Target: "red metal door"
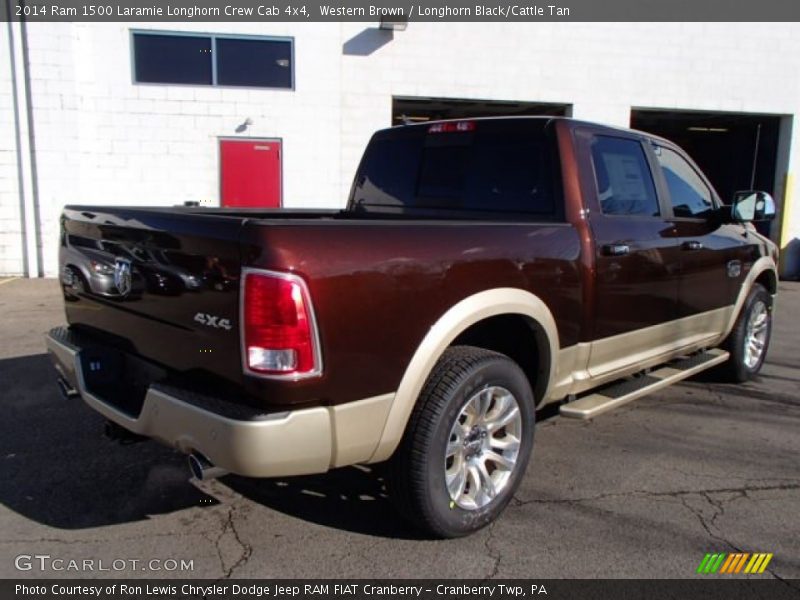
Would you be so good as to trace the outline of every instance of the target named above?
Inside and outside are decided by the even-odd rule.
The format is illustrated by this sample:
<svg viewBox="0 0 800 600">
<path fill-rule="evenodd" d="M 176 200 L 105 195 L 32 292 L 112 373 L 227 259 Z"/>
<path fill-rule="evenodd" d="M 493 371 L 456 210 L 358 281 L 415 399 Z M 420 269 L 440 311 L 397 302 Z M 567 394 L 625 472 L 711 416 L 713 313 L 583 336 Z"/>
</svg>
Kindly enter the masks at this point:
<svg viewBox="0 0 800 600">
<path fill-rule="evenodd" d="M 264 207 L 271 208 L 280 207 L 282 198 L 281 163 L 281 140 L 253 140 L 220 140 L 221 191 L 221 205 L 225 207 Z"/>
</svg>

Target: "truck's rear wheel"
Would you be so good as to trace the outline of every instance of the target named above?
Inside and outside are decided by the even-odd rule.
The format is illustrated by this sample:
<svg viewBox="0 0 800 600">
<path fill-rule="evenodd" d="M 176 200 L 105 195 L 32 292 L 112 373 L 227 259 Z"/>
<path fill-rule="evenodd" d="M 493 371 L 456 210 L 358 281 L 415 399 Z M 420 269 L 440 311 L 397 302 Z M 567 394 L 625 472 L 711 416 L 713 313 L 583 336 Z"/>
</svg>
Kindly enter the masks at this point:
<svg viewBox="0 0 800 600">
<path fill-rule="evenodd" d="M 390 494 L 403 514 L 419 527 L 436 536 L 445 537 L 463 536 L 481 528 L 496 519 L 513 496 L 525 471 L 532 448 L 535 410 L 532 391 L 525 375 L 516 363 L 504 355 L 474 347 L 459 346 L 448 349 L 437 364 L 425 385 L 401 443 L 392 461 L 390 472 Z"/>
<path fill-rule="evenodd" d="M 749 293 L 731 332 L 722 347 L 730 352 L 730 359 L 720 367 L 720 374 L 729 381 L 742 382 L 749 380 L 759 372 L 765 359 L 771 335 L 772 317 L 772 297 L 762 285 L 755 283 Z"/>
</svg>

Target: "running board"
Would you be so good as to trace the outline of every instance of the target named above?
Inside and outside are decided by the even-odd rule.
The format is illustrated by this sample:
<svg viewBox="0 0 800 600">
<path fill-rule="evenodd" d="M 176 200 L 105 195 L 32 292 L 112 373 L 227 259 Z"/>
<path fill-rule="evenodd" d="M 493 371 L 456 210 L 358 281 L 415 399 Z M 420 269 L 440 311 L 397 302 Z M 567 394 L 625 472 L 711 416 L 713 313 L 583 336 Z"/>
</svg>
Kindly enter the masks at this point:
<svg viewBox="0 0 800 600">
<path fill-rule="evenodd" d="M 602 388 L 593 393 L 561 406 L 560 414 L 566 417 L 588 419 L 618 407 L 726 361 L 729 357 L 729 352 L 719 349 L 713 349 L 668 363 L 654 371 L 617 382 Z"/>
</svg>

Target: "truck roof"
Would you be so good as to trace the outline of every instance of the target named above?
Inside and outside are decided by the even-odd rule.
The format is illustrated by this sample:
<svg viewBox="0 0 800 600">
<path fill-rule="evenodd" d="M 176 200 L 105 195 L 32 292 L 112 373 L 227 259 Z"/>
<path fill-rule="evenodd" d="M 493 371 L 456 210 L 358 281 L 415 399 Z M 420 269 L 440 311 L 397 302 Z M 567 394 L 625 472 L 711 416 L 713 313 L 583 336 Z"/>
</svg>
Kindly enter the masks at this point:
<svg viewBox="0 0 800 600">
<path fill-rule="evenodd" d="M 511 120 L 528 121 L 532 120 L 545 121 L 562 121 L 568 123 L 571 128 L 585 126 L 612 131 L 637 134 L 650 140 L 674 147 L 674 142 L 651 133 L 635 129 L 616 126 L 564 116 L 536 115 L 524 115 L 522 116 L 499 116 L 473 117 L 450 119 L 442 119 L 413 123 L 397 125 L 379 130 L 384 131 L 414 127 L 424 127 L 441 123 L 471 121 L 507 121 Z"/>
</svg>

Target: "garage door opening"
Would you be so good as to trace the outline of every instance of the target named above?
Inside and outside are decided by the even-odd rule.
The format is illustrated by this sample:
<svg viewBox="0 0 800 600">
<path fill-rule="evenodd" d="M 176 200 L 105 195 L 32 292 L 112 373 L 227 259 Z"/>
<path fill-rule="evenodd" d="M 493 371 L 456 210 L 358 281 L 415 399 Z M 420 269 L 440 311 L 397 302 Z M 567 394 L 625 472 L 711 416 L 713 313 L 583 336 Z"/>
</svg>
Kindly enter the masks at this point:
<svg viewBox="0 0 800 600">
<path fill-rule="evenodd" d="M 759 189 L 776 195 L 776 167 L 781 116 L 726 113 L 637 109 L 631 112 L 631 127 L 661 136 L 674 142 L 687 151 L 711 181 L 723 201 L 729 204 L 736 190 Z"/>
<path fill-rule="evenodd" d="M 392 125 L 409 124 L 444 119 L 454 119 L 499 116 L 569 116 L 571 112 L 571 105 L 558 103 L 527 102 L 459 99 L 416 97 L 393 97 L 392 108 Z"/>
</svg>

